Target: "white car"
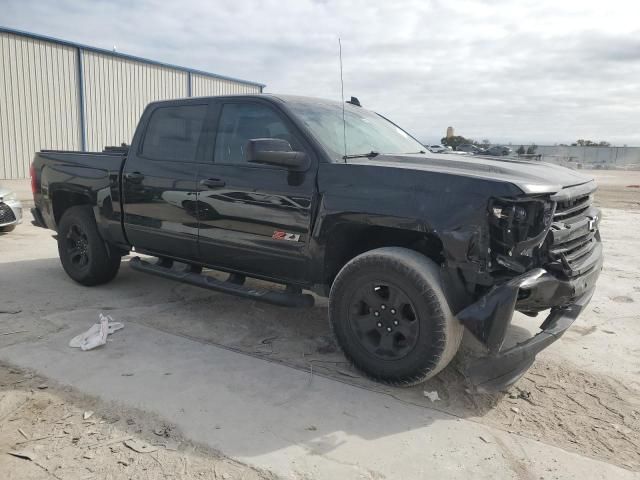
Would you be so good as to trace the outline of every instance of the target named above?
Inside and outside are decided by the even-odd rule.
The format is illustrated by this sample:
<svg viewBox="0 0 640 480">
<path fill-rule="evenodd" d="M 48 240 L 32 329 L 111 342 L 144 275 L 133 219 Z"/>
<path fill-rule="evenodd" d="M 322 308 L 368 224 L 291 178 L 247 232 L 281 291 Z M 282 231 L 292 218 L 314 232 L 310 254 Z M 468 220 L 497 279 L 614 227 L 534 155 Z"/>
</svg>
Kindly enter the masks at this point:
<svg viewBox="0 0 640 480">
<path fill-rule="evenodd" d="M 449 147 L 442 145 L 432 145 L 427 148 L 433 153 L 443 153 L 447 152 L 452 149 Z"/>
<path fill-rule="evenodd" d="M 17 224 L 22 223 L 22 205 L 17 199 L 15 194 L 7 189 L 0 187 L 0 232 L 9 232 L 13 230 Z"/>
</svg>

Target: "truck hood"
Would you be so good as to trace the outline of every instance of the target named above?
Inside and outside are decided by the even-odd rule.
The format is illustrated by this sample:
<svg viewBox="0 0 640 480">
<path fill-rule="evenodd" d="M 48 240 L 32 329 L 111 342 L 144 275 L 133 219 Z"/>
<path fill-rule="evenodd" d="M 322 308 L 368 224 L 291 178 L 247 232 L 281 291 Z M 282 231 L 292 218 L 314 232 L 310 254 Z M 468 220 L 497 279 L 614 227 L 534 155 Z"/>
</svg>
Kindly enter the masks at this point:
<svg viewBox="0 0 640 480">
<path fill-rule="evenodd" d="M 437 172 L 508 182 L 515 185 L 527 194 L 555 193 L 564 188 L 582 184 L 592 181 L 592 177 L 570 169 L 549 163 L 525 161 L 508 158 L 494 157 L 427 153 L 429 154 L 389 155 L 380 155 L 374 158 L 350 159 L 349 163 Z"/>
</svg>

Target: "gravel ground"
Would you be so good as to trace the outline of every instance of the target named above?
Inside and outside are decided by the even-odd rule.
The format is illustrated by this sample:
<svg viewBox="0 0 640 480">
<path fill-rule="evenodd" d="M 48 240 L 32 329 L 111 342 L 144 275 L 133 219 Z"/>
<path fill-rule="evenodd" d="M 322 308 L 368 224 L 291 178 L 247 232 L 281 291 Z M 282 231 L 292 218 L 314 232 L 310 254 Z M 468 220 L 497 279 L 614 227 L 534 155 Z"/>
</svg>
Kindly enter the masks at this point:
<svg viewBox="0 0 640 480">
<path fill-rule="evenodd" d="M 272 475 L 241 464 L 203 446 L 195 445 L 184 439 L 175 426 L 144 412 L 104 403 L 97 399 L 81 395 L 69 388 L 61 387 L 35 374 L 0 363 L 0 471 L 4 480 L 67 479 L 101 478 L 118 479 L 144 478 L 217 479 L 232 479 L 261 480 L 274 479 Z"/>
</svg>

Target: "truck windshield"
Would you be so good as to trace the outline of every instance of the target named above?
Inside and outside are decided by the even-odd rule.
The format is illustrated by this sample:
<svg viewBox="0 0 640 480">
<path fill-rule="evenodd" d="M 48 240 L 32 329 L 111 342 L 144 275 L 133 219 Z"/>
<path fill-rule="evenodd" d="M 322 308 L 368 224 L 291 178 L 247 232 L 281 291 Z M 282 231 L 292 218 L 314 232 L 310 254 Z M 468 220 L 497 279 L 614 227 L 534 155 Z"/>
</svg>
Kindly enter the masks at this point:
<svg viewBox="0 0 640 480">
<path fill-rule="evenodd" d="M 378 154 L 398 154 L 419 153 L 425 150 L 423 146 L 409 135 L 389 121 L 374 112 L 349 104 L 345 105 L 346 149 L 343 126 L 342 105 L 338 103 L 288 102 L 288 105 L 293 112 L 308 128 L 316 138 L 331 154 L 336 159 L 342 160 L 346 152 L 346 157 L 355 156 L 372 157 L 371 152 Z"/>
</svg>

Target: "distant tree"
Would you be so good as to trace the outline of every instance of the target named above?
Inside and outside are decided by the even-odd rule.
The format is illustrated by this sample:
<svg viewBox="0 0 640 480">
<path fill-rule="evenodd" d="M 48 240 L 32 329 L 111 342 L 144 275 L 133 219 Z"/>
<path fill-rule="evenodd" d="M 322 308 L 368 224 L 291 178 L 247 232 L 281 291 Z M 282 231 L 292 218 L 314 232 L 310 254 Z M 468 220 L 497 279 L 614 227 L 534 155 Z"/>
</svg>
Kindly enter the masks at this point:
<svg viewBox="0 0 640 480">
<path fill-rule="evenodd" d="M 483 139 L 481 143 L 482 143 L 483 146 L 487 147 L 491 144 L 490 143 L 489 139 Z"/>
<path fill-rule="evenodd" d="M 519 145 L 521 146 L 516 150 L 516 152 L 518 155 L 522 155 L 525 154 L 525 149 L 523 145 Z"/>
<path fill-rule="evenodd" d="M 455 151 L 459 145 L 468 144 L 477 144 L 474 140 L 466 138 L 462 136 L 452 136 L 450 137 L 443 137 L 441 140 L 441 144 L 443 145 L 452 147 Z"/>
<path fill-rule="evenodd" d="M 527 149 L 526 153 L 529 154 L 535 154 L 535 153 L 537 149 L 537 145 L 535 144 L 531 144 Z"/>
<path fill-rule="evenodd" d="M 611 145 L 609 142 L 603 141 L 598 141 L 600 142 L 595 141 L 580 139 L 579 139 L 571 146 L 602 146 L 607 147 Z"/>
</svg>

